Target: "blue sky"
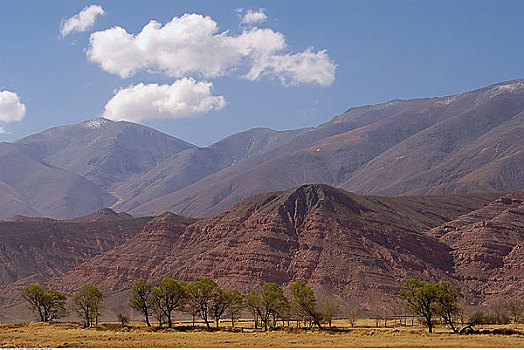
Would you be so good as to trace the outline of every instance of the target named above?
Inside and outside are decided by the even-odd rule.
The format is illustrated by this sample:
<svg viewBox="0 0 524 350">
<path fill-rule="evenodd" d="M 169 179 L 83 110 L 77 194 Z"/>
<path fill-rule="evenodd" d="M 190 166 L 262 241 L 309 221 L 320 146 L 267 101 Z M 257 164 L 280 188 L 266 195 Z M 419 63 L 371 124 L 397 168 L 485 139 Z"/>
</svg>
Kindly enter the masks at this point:
<svg viewBox="0 0 524 350">
<path fill-rule="evenodd" d="M 467 91 L 501 81 L 524 78 L 524 1 L 369 1 L 289 1 L 148 1 L 0 0 L 0 91 L 15 92 L 26 111 L 16 116 L 0 116 L 0 141 L 10 141 L 55 126 L 74 123 L 104 115 L 119 119 L 127 112 L 142 123 L 200 146 L 205 146 L 233 133 L 256 127 L 267 127 L 279 130 L 315 126 L 354 106 L 384 102 L 391 99 L 441 96 Z M 215 34 L 233 38 L 238 48 L 215 75 L 208 72 L 206 62 L 209 52 L 203 52 L 203 63 L 194 70 L 184 68 L 199 60 L 195 54 L 207 48 L 197 47 L 190 58 L 182 62 L 178 51 L 163 64 L 152 49 L 141 58 L 127 57 L 117 62 L 112 70 L 102 66 L 121 52 L 103 43 L 110 35 L 109 29 L 118 26 L 130 35 L 137 35 L 152 19 L 160 23 L 158 29 L 185 14 L 198 14 L 207 17 L 219 27 Z M 97 17 L 93 26 L 85 31 L 73 31 L 61 39 L 60 34 L 61 23 L 90 5 L 99 5 L 105 13 Z M 285 40 L 285 47 L 258 54 L 269 39 L 262 38 L 253 54 L 244 57 L 242 51 L 253 44 L 237 45 L 244 33 L 257 30 Z M 166 102 L 155 112 L 158 100 L 181 89 L 190 92 L 182 107 Z M 240 22 L 248 10 L 265 13 L 266 21 L 248 24 Z M 98 58 L 89 58 L 90 34 L 102 32 L 96 44 L 100 48 Z M 122 76 L 121 68 L 128 64 L 136 68 L 130 76 Z M 320 72 L 316 64 L 304 64 L 307 55 L 326 68 Z M 261 68 L 261 75 L 247 77 L 257 66 Z M 192 17 L 197 27 L 206 17 Z M 169 65 L 176 61 L 183 67 L 176 71 Z M 154 35 L 171 43 L 160 30 Z M 184 49 L 184 40 L 177 39 L 177 49 Z M 187 102 L 196 100 L 201 104 L 193 109 Z M 304 62 L 303 70 L 288 63 Z M 333 76 L 329 68 L 336 66 Z M 111 99 L 113 109 L 106 106 Z M 220 57 L 229 55 L 226 49 Z"/>
</svg>

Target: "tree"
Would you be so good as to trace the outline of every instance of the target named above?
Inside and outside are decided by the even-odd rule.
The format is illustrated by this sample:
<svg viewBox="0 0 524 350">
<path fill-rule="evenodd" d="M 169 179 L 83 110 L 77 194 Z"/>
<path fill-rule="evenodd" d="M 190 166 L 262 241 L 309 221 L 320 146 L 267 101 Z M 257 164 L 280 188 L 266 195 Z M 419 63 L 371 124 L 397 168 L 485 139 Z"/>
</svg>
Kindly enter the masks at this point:
<svg viewBox="0 0 524 350">
<path fill-rule="evenodd" d="M 173 324 L 172 319 L 172 314 L 174 311 L 181 310 L 187 297 L 187 284 L 186 282 L 173 279 L 170 275 L 167 275 L 160 280 L 157 287 L 152 288 L 150 298 L 150 302 L 156 310 L 158 314 L 163 315 L 162 319 L 167 320 L 168 326 L 171 329 Z"/>
<path fill-rule="evenodd" d="M 28 308 L 40 317 L 40 321 L 45 322 L 52 321 L 68 314 L 65 305 L 66 301 L 66 297 L 61 293 L 52 288 L 46 288 L 35 284 L 25 287 L 21 294 L 21 296 L 29 303 Z"/>
<path fill-rule="evenodd" d="M 405 288 L 399 291 L 399 296 L 414 313 L 424 318 L 428 328 L 429 333 L 432 333 L 433 329 L 433 317 L 435 313 L 435 302 L 438 296 L 438 290 L 435 284 L 427 283 L 419 279 L 409 279 L 405 281 Z"/>
<path fill-rule="evenodd" d="M 84 327 L 90 327 L 94 324 L 98 324 L 98 316 L 100 316 L 102 308 L 103 294 L 95 285 L 88 284 L 80 288 L 72 297 L 72 309 L 77 312 L 80 317 L 84 320 Z"/>
<path fill-rule="evenodd" d="M 510 322 L 510 318 L 507 301 L 504 298 L 500 297 L 499 298 L 493 299 L 489 301 L 489 308 L 496 324 L 505 324 Z"/>
<path fill-rule="evenodd" d="M 216 328 L 219 329 L 219 323 L 220 319 L 230 306 L 232 301 L 230 291 L 224 291 L 219 288 L 216 288 L 214 294 L 209 305 L 209 313 L 216 323 Z"/>
<path fill-rule="evenodd" d="M 318 303 L 318 308 L 322 318 L 324 322 L 328 322 L 330 329 L 332 326 L 332 322 L 333 318 L 339 314 L 341 307 L 341 303 L 339 298 L 335 296 L 331 295 L 323 295 L 320 299 Z"/>
<path fill-rule="evenodd" d="M 513 319 L 513 322 L 518 323 L 520 318 L 524 312 L 524 300 L 516 298 L 512 298 L 507 301 L 507 308 L 509 313 Z"/>
<path fill-rule="evenodd" d="M 232 327 L 235 328 L 235 319 L 239 318 L 242 310 L 244 307 L 244 298 L 240 292 L 237 289 L 227 290 L 228 296 L 229 294 L 230 303 L 226 311 L 226 315 L 231 319 Z"/>
<path fill-rule="evenodd" d="M 439 316 L 443 318 L 450 327 L 454 333 L 458 333 L 459 329 L 456 328 L 454 324 L 454 319 L 458 316 L 459 312 L 458 300 L 462 295 L 449 281 L 444 281 L 439 283 L 435 284 L 437 291 L 435 305 L 435 311 Z"/>
<path fill-rule="evenodd" d="M 144 314 L 147 326 L 151 326 L 149 319 L 153 305 L 153 299 L 151 298 L 151 294 L 154 287 L 153 283 L 150 283 L 143 279 L 138 279 L 134 284 L 131 290 L 131 294 L 129 302 L 131 307 L 136 310 Z"/>
<path fill-rule="evenodd" d="M 118 322 L 120 322 L 122 326 L 126 326 L 129 322 L 130 321 L 129 316 L 125 315 L 121 313 L 120 312 L 117 316 Z"/>
<path fill-rule="evenodd" d="M 288 301 L 284 294 L 283 289 L 274 283 L 265 283 L 262 288 L 262 292 L 260 293 L 253 289 L 246 297 L 246 303 L 254 315 L 257 315 L 261 320 L 264 326 L 264 330 L 267 331 L 270 317 L 272 316 L 276 317 L 282 309 L 285 309 L 288 304 Z"/>
<path fill-rule="evenodd" d="M 317 301 L 314 293 L 312 289 L 302 280 L 298 280 L 290 286 L 290 290 L 293 298 L 293 305 L 298 314 L 303 317 L 311 318 L 314 324 L 316 324 L 319 329 L 324 329 L 320 323 L 322 316 L 320 312 L 317 307 Z"/>
<path fill-rule="evenodd" d="M 193 282 L 188 285 L 188 296 L 191 302 L 194 306 L 198 312 L 200 318 L 203 319 L 206 324 L 207 328 L 211 328 L 209 321 L 210 312 L 210 308 L 213 302 L 213 299 L 217 297 L 218 291 L 220 289 L 215 281 L 207 277 L 203 277 L 197 281 Z"/>
</svg>

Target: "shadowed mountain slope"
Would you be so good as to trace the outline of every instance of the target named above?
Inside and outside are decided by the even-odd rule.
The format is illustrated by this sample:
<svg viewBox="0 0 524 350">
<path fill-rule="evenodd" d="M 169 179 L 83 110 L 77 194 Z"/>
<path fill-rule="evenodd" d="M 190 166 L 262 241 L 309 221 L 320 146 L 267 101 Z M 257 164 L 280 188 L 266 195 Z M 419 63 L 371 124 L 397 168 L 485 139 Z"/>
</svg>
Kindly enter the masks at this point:
<svg viewBox="0 0 524 350">
<path fill-rule="evenodd" d="M 6 194 L 0 195 L 0 208 L 6 208 L 0 214 L 0 218 L 5 218 L 9 216 L 19 214 L 45 216 L 60 218 L 83 215 L 109 205 L 115 201 L 114 197 L 93 183 L 83 177 L 53 166 L 35 157 L 29 155 L 16 144 L 0 143 L 0 189 L 4 189 Z"/>
</svg>

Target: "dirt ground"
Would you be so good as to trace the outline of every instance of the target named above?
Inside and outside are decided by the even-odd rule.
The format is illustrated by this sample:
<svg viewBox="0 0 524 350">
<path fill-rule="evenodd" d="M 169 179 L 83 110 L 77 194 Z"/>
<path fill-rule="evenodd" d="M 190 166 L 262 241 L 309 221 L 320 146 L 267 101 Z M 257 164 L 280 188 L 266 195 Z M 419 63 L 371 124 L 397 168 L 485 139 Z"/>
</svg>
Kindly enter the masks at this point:
<svg viewBox="0 0 524 350">
<path fill-rule="evenodd" d="M 494 327 L 477 327 L 477 329 L 491 330 L 496 329 L 516 330 L 510 335 L 492 334 L 456 335 L 444 328 L 437 328 L 435 333 L 430 335 L 421 326 L 409 327 L 396 327 L 392 325 L 387 328 L 379 328 L 363 325 L 350 328 L 339 322 L 337 330 L 304 330 L 294 328 L 264 332 L 252 329 L 252 321 L 238 324 L 240 328 L 234 332 L 230 330 L 208 331 L 204 328 L 190 329 L 179 322 L 174 329 L 163 329 L 149 328 L 137 322 L 125 327 L 115 323 L 103 323 L 96 328 L 86 329 L 75 323 L 48 323 L 0 324 L 0 347 L 524 347 L 524 326 L 511 325 Z"/>
</svg>

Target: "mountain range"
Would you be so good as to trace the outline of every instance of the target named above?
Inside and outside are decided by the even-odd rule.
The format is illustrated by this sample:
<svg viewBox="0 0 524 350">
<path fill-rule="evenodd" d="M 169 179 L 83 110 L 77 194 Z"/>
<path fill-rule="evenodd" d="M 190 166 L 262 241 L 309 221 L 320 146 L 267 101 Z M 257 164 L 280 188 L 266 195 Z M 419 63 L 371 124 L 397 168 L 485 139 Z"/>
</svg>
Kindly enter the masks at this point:
<svg viewBox="0 0 524 350">
<path fill-rule="evenodd" d="M 459 194 L 387 197 L 358 195 L 326 185 L 304 185 L 285 191 L 260 194 L 244 200 L 223 213 L 208 218 L 194 219 L 167 212 L 155 217 L 134 218 L 130 215 L 105 209 L 71 221 L 17 216 L 0 222 L 0 254 L 2 261 L 0 288 L 0 320 L 18 321 L 29 319 L 30 315 L 24 311 L 19 292 L 28 284 L 36 282 L 52 286 L 69 295 L 88 282 L 97 285 L 106 293 L 109 319 L 123 310 L 132 313 L 127 304 L 130 286 L 140 277 L 154 282 L 168 273 L 179 279 L 193 281 L 207 275 L 226 288 L 237 288 L 244 292 L 270 281 L 285 286 L 298 279 L 307 280 L 317 291 L 341 296 L 370 310 L 394 300 L 405 279 L 415 277 L 430 281 L 450 280 L 462 291 L 468 303 L 478 304 L 500 297 L 524 297 L 524 191 L 501 194 Z"/>
<path fill-rule="evenodd" d="M 100 286 L 108 298 L 108 313 L 116 314 L 126 308 L 129 288 L 138 277 L 154 281 L 168 273 L 189 282 L 208 275 L 222 286 L 246 291 L 269 281 L 284 285 L 303 278 L 318 291 L 342 296 L 368 309 L 393 301 L 405 279 L 414 277 L 432 281 L 449 280 L 460 289 L 469 303 L 477 304 L 499 297 L 524 296 L 524 80 L 516 80 L 449 97 L 391 101 L 383 104 L 353 108 L 314 128 L 281 131 L 259 128 L 235 134 L 204 149 L 141 125 L 98 118 L 74 125 L 53 128 L 11 143 L 0 144 L 0 321 L 19 321 L 25 318 L 19 292 L 30 283 L 48 284 L 70 295 L 86 282 Z"/>
<path fill-rule="evenodd" d="M 167 211 L 190 217 L 207 217 L 220 213 L 246 198 L 259 193 L 286 190 L 295 186 L 312 183 L 328 184 L 356 193 L 370 195 L 407 195 L 514 191 L 524 188 L 524 80 L 515 80 L 452 96 L 409 100 L 395 100 L 381 104 L 352 108 L 317 127 L 285 131 L 258 128 L 234 134 L 207 147 L 201 148 L 142 125 L 96 118 L 79 124 L 53 128 L 10 143 L 0 143 L 0 218 L 21 215 L 66 219 L 85 215 L 104 207 L 127 212 L 135 216 L 154 215 Z"/>
</svg>

